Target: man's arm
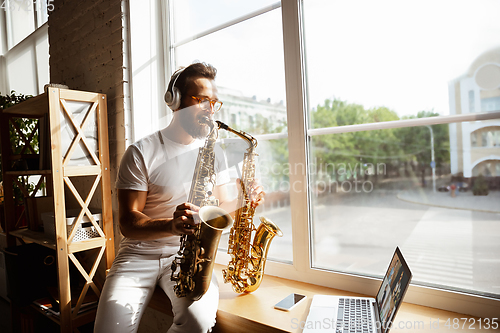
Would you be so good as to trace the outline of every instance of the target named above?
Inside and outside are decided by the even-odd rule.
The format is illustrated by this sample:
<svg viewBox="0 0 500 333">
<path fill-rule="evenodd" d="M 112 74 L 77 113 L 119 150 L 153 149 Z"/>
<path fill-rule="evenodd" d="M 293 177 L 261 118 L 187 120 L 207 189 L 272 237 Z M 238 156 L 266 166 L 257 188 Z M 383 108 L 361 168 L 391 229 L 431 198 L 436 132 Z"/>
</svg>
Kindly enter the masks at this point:
<svg viewBox="0 0 500 333">
<path fill-rule="evenodd" d="M 241 207 L 237 207 L 237 198 L 231 199 L 230 197 L 228 188 L 229 184 L 224 184 L 215 187 L 214 192 L 214 196 L 219 199 L 219 207 L 227 211 L 234 219 L 236 210 Z M 265 193 L 262 186 L 258 185 L 258 181 L 254 181 L 250 188 L 250 198 L 252 202 L 253 207 L 255 208 L 264 202 Z M 241 179 L 237 179 L 238 194 L 240 190 L 241 192 L 240 180 Z"/>
<path fill-rule="evenodd" d="M 235 199 L 230 197 L 228 188 L 231 184 L 222 184 L 224 185 L 219 185 L 214 188 L 214 195 L 219 201 L 219 207 L 223 209 L 233 218 L 235 217 L 235 214 L 237 202 L 237 198 Z"/>
<path fill-rule="evenodd" d="M 186 203 L 177 206 L 174 216 L 161 219 L 153 219 L 149 217 L 142 212 L 145 206 L 147 197 L 147 192 L 134 190 L 118 189 L 119 217 L 120 230 L 123 235 L 128 238 L 143 240 L 151 240 L 174 235 L 191 234 L 195 231 L 188 226 L 194 226 L 193 214 L 197 211 L 197 207 Z"/>
</svg>

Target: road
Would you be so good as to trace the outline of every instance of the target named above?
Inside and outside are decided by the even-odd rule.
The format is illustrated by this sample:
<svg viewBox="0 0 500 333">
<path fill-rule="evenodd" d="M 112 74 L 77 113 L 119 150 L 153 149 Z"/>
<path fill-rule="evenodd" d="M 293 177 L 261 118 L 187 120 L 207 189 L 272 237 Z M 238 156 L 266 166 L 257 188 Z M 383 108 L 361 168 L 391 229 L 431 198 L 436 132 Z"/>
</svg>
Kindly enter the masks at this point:
<svg viewBox="0 0 500 333">
<path fill-rule="evenodd" d="M 400 247 L 414 275 L 413 281 L 434 285 L 446 285 L 457 289 L 470 290 L 499 295 L 500 291 L 500 214 L 458 209 L 443 208 L 411 203 L 398 199 L 399 189 L 381 189 L 366 193 L 335 193 L 313 199 L 313 233 L 314 251 L 313 266 L 368 275 L 383 276 L 396 245 Z M 274 239 L 267 258 L 292 262 L 291 213 L 288 206 L 260 213 L 277 223 L 284 233 L 283 237 Z"/>
</svg>

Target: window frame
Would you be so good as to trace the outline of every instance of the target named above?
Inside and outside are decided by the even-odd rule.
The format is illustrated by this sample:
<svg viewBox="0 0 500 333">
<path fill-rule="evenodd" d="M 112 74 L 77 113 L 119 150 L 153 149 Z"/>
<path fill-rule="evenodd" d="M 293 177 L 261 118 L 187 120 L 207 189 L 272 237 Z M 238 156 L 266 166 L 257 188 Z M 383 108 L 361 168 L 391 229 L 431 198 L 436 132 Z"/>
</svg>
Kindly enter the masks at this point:
<svg viewBox="0 0 500 333">
<path fill-rule="evenodd" d="M 308 129 L 307 91 L 302 20 L 302 0 L 282 0 L 281 4 L 277 3 L 273 5 L 273 9 L 280 7 L 282 14 L 287 114 L 288 130 L 289 164 L 308 164 L 308 142 L 311 137 L 317 135 L 389 128 L 429 125 L 500 118 L 500 111 L 484 113 L 478 112 L 469 114 L 445 116 L 388 122 L 346 126 L 332 128 Z M 268 260 L 266 266 L 266 274 L 294 280 L 367 295 L 375 295 L 382 279 L 358 275 L 312 268 L 310 196 L 307 175 L 303 174 L 290 174 L 290 183 L 296 185 L 295 190 L 290 191 L 290 200 L 292 215 L 293 264 L 289 264 Z M 500 299 L 412 284 L 405 297 L 406 302 L 482 317 L 497 317 L 500 312 Z M 173 72 L 175 47 L 233 24 L 239 20 L 251 18 L 255 12 L 209 30 L 171 45 L 169 35 L 173 29 L 170 20 L 164 20 L 164 30 L 167 42 L 165 62 L 168 74 Z M 219 250 L 217 258 L 218 263 L 227 262 L 229 255 Z M 169 17 L 170 1 L 168 0 L 163 12 Z M 277 135 L 265 135 L 256 139 L 274 139 Z"/>
</svg>

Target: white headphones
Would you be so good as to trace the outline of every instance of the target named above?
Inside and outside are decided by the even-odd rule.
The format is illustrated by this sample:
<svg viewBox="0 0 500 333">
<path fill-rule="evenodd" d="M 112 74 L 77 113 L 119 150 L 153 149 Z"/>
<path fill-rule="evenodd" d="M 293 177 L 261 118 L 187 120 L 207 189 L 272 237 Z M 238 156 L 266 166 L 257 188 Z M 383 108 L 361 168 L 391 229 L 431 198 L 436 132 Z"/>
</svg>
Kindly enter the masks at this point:
<svg viewBox="0 0 500 333">
<path fill-rule="evenodd" d="M 178 79 L 184 70 L 186 68 L 181 69 L 176 72 L 178 73 L 174 73 L 175 77 L 171 87 L 171 91 L 167 89 L 167 91 L 165 94 L 164 99 L 167 104 L 172 111 L 173 111 L 179 108 L 181 103 L 181 95 L 180 91 L 175 85 Z"/>
</svg>

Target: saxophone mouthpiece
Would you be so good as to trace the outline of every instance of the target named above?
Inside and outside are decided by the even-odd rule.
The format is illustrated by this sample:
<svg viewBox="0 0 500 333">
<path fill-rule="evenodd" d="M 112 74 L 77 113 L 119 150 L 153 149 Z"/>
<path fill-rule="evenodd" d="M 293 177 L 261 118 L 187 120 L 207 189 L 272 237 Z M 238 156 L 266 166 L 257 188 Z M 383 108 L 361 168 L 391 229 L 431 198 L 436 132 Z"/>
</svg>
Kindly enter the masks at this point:
<svg viewBox="0 0 500 333">
<path fill-rule="evenodd" d="M 217 120 L 216 123 L 218 124 L 219 128 L 221 128 L 225 130 L 228 130 L 229 126 L 222 122 Z"/>
</svg>

